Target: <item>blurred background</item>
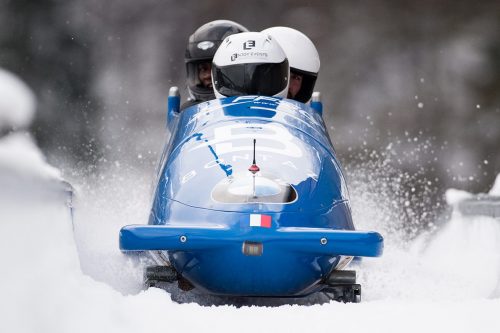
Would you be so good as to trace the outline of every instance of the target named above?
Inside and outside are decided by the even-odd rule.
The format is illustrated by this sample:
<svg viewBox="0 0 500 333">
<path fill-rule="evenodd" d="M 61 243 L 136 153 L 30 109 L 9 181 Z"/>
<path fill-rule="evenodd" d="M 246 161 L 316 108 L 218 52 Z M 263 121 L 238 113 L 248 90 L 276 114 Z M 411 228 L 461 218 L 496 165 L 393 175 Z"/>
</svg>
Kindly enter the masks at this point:
<svg viewBox="0 0 500 333">
<path fill-rule="evenodd" d="M 184 52 L 189 35 L 201 25 L 214 19 L 231 19 L 255 31 L 279 25 L 296 28 L 310 37 L 317 47 L 321 58 L 321 68 L 316 89 L 322 92 L 325 110 L 324 117 L 334 145 L 351 182 L 371 182 L 370 172 L 389 183 L 403 184 L 404 205 L 438 208 L 446 188 L 453 187 L 475 192 L 487 192 L 500 168 L 500 2 L 496 0 L 468 1 L 447 0 L 387 1 L 274 1 L 114 0 L 0 0 L 0 66 L 20 76 L 36 93 L 38 104 L 35 122 L 30 129 L 51 163 L 66 170 L 75 168 L 91 175 L 110 165 L 127 164 L 142 171 L 153 173 L 166 137 L 165 116 L 168 88 L 173 85 L 180 86 L 182 97 L 186 98 Z"/>
</svg>

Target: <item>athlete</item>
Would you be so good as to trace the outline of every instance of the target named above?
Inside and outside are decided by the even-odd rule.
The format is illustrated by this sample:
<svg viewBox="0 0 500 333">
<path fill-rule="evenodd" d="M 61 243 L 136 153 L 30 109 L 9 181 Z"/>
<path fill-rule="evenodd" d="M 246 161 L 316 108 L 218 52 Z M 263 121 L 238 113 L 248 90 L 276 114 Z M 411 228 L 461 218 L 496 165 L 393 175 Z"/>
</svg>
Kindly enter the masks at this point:
<svg viewBox="0 0 500 333">
<path fill-rule="evenodd" d="M 290 70 L 287 58 L 283 50 L 276 40 L 266 34 L 257 32 L 246 32 L 226 37 L 214 56 L 212 67 L 212 78 L 214 91 L 217 98 L 221 98 L 230 96 L 253 95 L 286 97 L 288 92 Z"/>
<path fill-rule="evenodd" d="M 217 20 L 205 24 L 200 27 L 190 36 L 186 50 L 185 59 L 187 74 L 187 86 L 189 94 L 188 100 L 181 106 L 181 110 L 204 101 L 210 100 L 215 98 L 212 85 L 211 72 L 212 60 L 216 51 L 223 40 L 228 36 L 234 34 L 248 31 L 245 27 L 235 22 L 227 20 Z"/>
<path fill-rule="evenodd" d="M 319 55 L 316 48 L 310 39 L 300 31 L 291 28 L 278 26 L 280 27 L 272 27 L 264 30 L 261 32 L 267 34 L 276 39 L 284 51 L 288 59 L 290 67 L 290 82 L 287 97 L 298 101 L 304 103 L 310 100 L 312 95 L 320 67 L 320 62 Z"/>
</svg>

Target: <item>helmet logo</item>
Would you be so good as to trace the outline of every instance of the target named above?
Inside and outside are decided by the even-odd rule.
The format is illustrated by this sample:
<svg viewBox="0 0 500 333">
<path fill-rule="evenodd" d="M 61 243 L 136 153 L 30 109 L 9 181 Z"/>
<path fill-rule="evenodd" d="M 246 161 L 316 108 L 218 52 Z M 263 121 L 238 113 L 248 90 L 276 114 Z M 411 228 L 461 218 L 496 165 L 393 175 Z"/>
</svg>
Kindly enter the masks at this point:
<svg viewBox="0 0 500 333">
<path fill-rule="evenodd" d="M 238 55 L 239 54 L 235 53 L 231 55 L 231 61 L 235 61 L 238 56 Z"/>
<path fill-rule="evenodd" d="M 243 48 L 245 50 L 249 50 L 255 47 L 255 40 L 249 40 L 245 42 L 244 41 Z"/>
<path fill-rule="evenodd" d="M 212 48 L 215 44 L 213 42 L 209 41 L 203 41 L 199 43 L 198 42 L 197 47 L 202 50 L 206 50 Z"/>
</svg>

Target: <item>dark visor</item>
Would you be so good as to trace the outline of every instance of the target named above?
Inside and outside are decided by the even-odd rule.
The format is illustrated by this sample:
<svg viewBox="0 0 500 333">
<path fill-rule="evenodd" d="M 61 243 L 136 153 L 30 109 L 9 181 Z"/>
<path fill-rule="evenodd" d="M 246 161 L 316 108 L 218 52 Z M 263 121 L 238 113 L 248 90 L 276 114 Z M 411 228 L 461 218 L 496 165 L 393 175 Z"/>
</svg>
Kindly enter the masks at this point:
<svg viewBox="0 0 500 333">
<path fill-rule="evenodd" d="M 288 83 L 288 60 L 286 59 L 280 63 L 260 63 L 238 64 L 219 67 L 213 63 L 213 75 L 215 87 L 223 96 L 255 95 L 272 96 L 284 90 Z"/>
</svg>

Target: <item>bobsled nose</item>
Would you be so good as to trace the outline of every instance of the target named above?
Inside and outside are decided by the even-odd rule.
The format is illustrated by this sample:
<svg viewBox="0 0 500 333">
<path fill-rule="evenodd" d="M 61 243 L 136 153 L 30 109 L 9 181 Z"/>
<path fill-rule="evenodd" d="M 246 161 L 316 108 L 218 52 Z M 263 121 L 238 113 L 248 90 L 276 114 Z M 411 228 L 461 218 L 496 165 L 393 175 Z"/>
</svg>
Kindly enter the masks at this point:
<svg viewBox="0 0 500 333">
<path fill-rule="evenodd" d="M 319 288 L 318 284 L 331 270 L 342 256 L 379 256 L 383 250 L 383 237 L 375 232 L 283 227 L 275 229 L 259 228 L 246 231 L 221 227 L 202 228 L 148 225 L 131 225 L 120 229 L 120 247 L 122 251 L 146 251 L 151 250 L 168 251 L 170 261 L 177 271 L 199 289 L 213 294 L 224 295 L 255 296 L 273 296 L 277 297 L 308 294 Z"/>
<path fill-rule="evenodd" d="M 171 251 L 188 251 L 205 250 L 236 245 L 246 249 L 252 248 L 244 245 L 252 244 L 265 248 L 266 244 L 272 244 L 283 250 L 299 253 L 321 255 L 336 255 L 368 257 L 380 256 L 383 251 L 383 238 L 378 232 L 368 231 L 337 230 L 317 228 L 299 228 L 289 227 L 276 229 L 271 232 L 239 232 L 222 227 L 212 228 L 202 228 L 148 225 L 129 225 L 120 230 L 120 250 L 125 251 L 146 251 L 150 250 Z"/>
</svg>

